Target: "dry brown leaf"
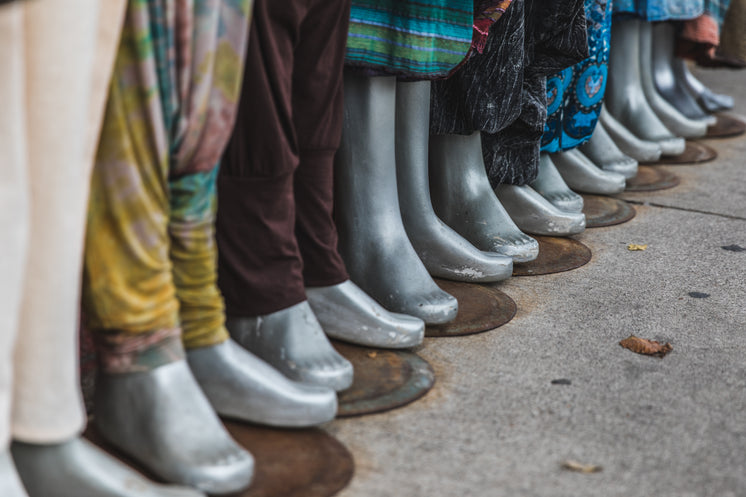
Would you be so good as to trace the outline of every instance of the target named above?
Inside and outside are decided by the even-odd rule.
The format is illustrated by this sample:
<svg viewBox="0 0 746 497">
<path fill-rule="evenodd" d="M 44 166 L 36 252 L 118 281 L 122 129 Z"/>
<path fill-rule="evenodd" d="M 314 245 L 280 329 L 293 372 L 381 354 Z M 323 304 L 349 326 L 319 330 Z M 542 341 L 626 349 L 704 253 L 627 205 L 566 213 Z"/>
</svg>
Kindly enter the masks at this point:
<svg viewBox="0 0 746 497">
<path fill-rule="evenodd" d="M 670 343 L 661 344 L 656 341 L 640 338 L 633 335 L 619 342 L 619 344 L 625 348 L 639 354 L 654 356 L 661 358 L 663 357 L 673 350 Z"/>
<path fill-rule="evenodd" d="M 377 356 L 377 352 L 375 351 L 370 351 L 372 352 L 368 352 L 367 355 L 370 358 L 376 358 Z"/>
<path fill-rule="evenodd" d="M 648 244 L 628 244 L 627 249 L 630 251 L 644 251 L 648 248 Z"/>
<path fill-rule="evenodd" d="M 594 473 L 599 472 L 603 470 L 602 466 L 590 464 L 584 464 L 577 461 L 571 460 L 567 460 L 562 463 L 562 468 L 568 470 L 583 473 Z"/>
</svg>

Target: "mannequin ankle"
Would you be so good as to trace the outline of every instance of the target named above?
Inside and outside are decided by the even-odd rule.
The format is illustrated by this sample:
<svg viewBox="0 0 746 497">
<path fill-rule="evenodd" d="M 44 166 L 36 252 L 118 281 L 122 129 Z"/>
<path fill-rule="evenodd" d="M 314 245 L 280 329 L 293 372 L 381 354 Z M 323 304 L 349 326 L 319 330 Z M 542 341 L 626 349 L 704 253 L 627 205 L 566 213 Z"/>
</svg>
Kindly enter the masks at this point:
<svg viewBox="0 0 746 497">
<path fill-rule="evenodd" d="M 124 374 L 150 371 L 158 367 L 184 359 L 185 353 L 181 338 L 181 328 L 163 328 L 150 332 L 134 334 L 116 330 L 97 330 L 93 335 L 98 355 L 99 371 L 106 374 Z"/>
</svg>

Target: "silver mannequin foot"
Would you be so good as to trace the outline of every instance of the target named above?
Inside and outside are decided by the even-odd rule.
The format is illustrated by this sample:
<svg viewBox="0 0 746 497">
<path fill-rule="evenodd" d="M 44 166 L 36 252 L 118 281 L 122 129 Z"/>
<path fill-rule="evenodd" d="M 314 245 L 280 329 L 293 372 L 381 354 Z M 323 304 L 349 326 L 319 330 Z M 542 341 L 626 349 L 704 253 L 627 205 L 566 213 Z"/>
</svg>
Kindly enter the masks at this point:
<svg viewBox="0 0 746 497">
<path fill-rule="evenodd" d="M 312 287 L 306 289 L 308 301 L 322 328 L 328 336 L 351 343 L 371 347 L 398 349 L 417 346 L 423 342 L 425 324 L 421 319 L 404 314 L 390 313 L 353 283 L 349 280 L 339 284 L 323 287 Z"/>
<path fill-rule="evenodd" d="M 79 438 L 59 444 L 39 445 L 13 442 L 11 450 L 20 476 L 30 497 L 204 497 L 203 493 L 193 489 L 155 484 L 134 471 L 87 441 Z M 7 493 L 2 493 L 3 497 L 9 497 Z"/>
<path fill-rule="evenodd" d="M 455 319 L 458 309 L 457 300 L 437 286 L 412 246 L 403 226 L 398 196 L 395 141 L 396 79 L 392 77 L 368 77 L 349 71 L 345 71 L 345 116 L 341 144 L 336 156 L 335 179 L 335 208 L 339 237 L 339 248 L 352 280 L 364 291 L 389 310 L 418 317 L 428 324 L 441 324 Z"/>
<path fill-rule="evenodd" d="M 521 231 L 501 204 L 491 187 L 485 169 L 482 154 L 480 133 L 476 132 L 469 136 L 455 135 L 432 135 L 430 141 L 430 161 L 431 173 L 430 180 L 433 203 L 436 213 L 445 223 L 480 250 L 497 253 L 511 257 L 514 262 L 527 262 L 535 259 L 538 255 L 538 242 Z"/>
<path fill-rule="evenodd" d="M 698 80 L 690 71 L 685 63 L 682 73 L 684 77 L 684 84 L 689 93 L 694 96 L 700 106 L 706 112 L 713 113 L 726 110 L 731 110 L 734 106 L 734 97 L 715 93 Z"/>
<path fill-rule="evenodd" d="M 560 210 L 566 212 L 582 213 L 583 207 L 583 198 L 579 195 L 571 190 L 557 170 L 550 157 L 547 153 L 541 153 L 538 171 L 538 175 L 535 181 L 530 184 L 531 188 L 534 190 Z"/>
<path fill-rule="evenodd" d="M 578 149 L 592 162 L 603 170 L 623 175 L 627 179 L 633 178 L 637 175 L 639 162 L 637 160 L 623 153 L 611 138 L 601 122 L 599 121 L 590 140 Z"/>
<path fill-rule="evenodd" d="M 625 189 L 626 179 L 623 175 L 603 170 L 599 168 L 579 151 L 574 149 L 552 155 L 552 159 L 557 169 L 571 189 L 575 191 L 592 194 L 609 195 L 620 193 Z"/>
<path fill-rule="evenodd" d="M 399 200 L 404 227 L 413 247 L 431 275 L 451 280 L 473 282 L 488 282 L 506 279 L 512 275 L 512 259 L 506 256 L 480 251 L 438 218 L 433 209 L 430 192 L 428 162 L 430 81 L 398 82 L 396 98 L 396 163 Z"/>
<path fill-rule="evenodd" d="M 636 136 L 612 116 L 604 106 L 600 114 L 599 123 L 602 124 L 605 130 L 622 152 L 640 162 L 654 162 L 659 160 L 662 154 L 661 146 L 658 143 L 642 140 Z"/>
<path fill-rule="evenodd" d="M 653 77 L 653 64 L 652 55 L 653 51 L 652 40 L 652 23 L 641 23 L 640 56 L 642 84 L 646 98 L 650 106 L 666 127 L 675 135 L 687 138 L 698 138 L 706 135 L 708 126 L 707 121 L 689 119 L 680 112 L 660 95 L 656 89 Z"/>
<path fill-rule="evenodd" d="M 650 67 L 657 91 L 661 96 L 680 112 L 690 119 L 705 120 L 711 119 L 686 89 L 685 78 L 677 64 L 678 60 L 675 56 L 674 48 L 675 42 L 675 26 L 669 22 L 656 23 L 652 28 L 652 63 Z"/>
<path fill-rule="evenodd" d="M 497 197 L 520 229 L 526 232 L 538 235 L 559 236 L 568 236 L 584 232 L 586 222 L 585 215 L 581 213 L 574 213 L 561 211 L 529 186 L 499 185 L 495 190 Z"/>
<path fill-rule="evenodd" d="M 143 373 L 113 374 L 99 374 L 94 402 L 95 422 L 99 432 L 111 444 L 140 463 L 156 476 L 166 481 L 187 485 L 211 494 L 226 494 L 239 491 L 250 484 L 254 465 L 252 456 L 234 442 L 221 423 L 192 375 L 185 360 L 180 360 Z"/>
<path fill-rule="evenodd" d="M 345 390 L 353 383 L 353 368 L 350 362 L 336 352 L 325 335 L 308 302 L 305 301 L 295 305 L 267 315 L 255 317 L 227 317 L 226 325 L 233 339 L 242 346 L 268 363 L 290 379 L 307 384 L 330 388 L 337 391 Z"/>
<path fill-rule="evenodd" d="M 9 450 L 0 451 L 0 494 L 4 497 L 28 497 L 18 475 Z"/>
<path fill-rule="evenodd" d="M 187 361 L 197 381 L 216 412 L 225 417 L 261 424 L 284 427 L 308 427 L 331 421 L 336 416 L 337 400 L 335 392 L 330 389 L 293 382 L 230 339 L 220 344 L 187 350 Z"/>
<path fill-rule="evenodd" d="M 636 136 L 644 140 L 658 143 L 663 155 L 677 155 L 685 150 L 685 140 L 674 136 L 664 125 L 650 107 L 642 87 L 640 52 L 640 41 L 641 21 L 637 19 L 627 19 L 615 22 L 612 28 L 612 45 L 615 49 L 610 52 L 609 65 L 609 78 L 606 97 L 606 105 L 610 114 Z"/>
</svg>

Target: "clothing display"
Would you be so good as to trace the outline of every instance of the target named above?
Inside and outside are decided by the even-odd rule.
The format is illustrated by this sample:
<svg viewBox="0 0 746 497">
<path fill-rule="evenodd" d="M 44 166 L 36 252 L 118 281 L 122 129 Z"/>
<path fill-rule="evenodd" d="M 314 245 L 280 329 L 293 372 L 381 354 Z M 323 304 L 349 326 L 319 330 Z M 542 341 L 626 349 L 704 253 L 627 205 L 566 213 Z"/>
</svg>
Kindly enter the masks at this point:
<svg viewBox="0 0 746 497">
<path fill-rule="evenodd" d="M 0 246 L 0 355 L 0 451 L 5 451 L 10 438 L 36 444 L 57 444 L 81 434 L 86 420 L 79 390 L 77 363 L 79 292 L 89 175 L 93 161 L 90 153 L 103 112 L 104 97 L 121 20 L 123 2 L 114 1 L 104 4 L 96 0 L 72 0 L 64 3 L 20 2 L 0 8 L 0 66 L 4 75 L 0 83 L 0 223 L 4 239 Z"/>
<path fill-rule="evenodd" d="M 540 141 L 543 134 L 546 115 L 546 77 L 587 57 L 586 21 L 582 1 L 573 0 L 570 5 L 536 0 L 514 1 L 506 13 L 492 28 L 483 54 L 475 54 L 462 68 L 446 81 L 434 82 L 431 100 L 431 134 L 468 134 L 481 130 L 484 160 L 492 186 L 504 183 L 522 185 L 531 182 L 537 174 Z"/>
<path fill-rule="evenodd" d="M 112 372 L 138 371 L 173 361 L 183 354 L 177 339 L 182 329 L 184 343 L 188 348 L 217 344 L 227 339 L 224 323 L 223 302 L 216 285 L 216 251 L 214 239 L 215 196 L 218 160 L 232 127 L 238 99 L 250 1 L 207 0 L 187 8 L 170 3 L 130 0 L 110 92 L 92 182 L 85 256 L 84 304 L 89 326 L 95 333 L 104 367 Z M 147 352 L 161 344 L 159 352 Z"/>
<path fill-rule="evenodd" d="M 463 61 L 471 46 L 474 15 L 472 0 L 353 0 L 349 20 L 349 32 L 344 63 L 349 67 L 361 68 L 367 75 L 395 75 L 410 78 L 422 78 L 431 79 L 445 76 Z"/>
<path fill-rule="evenodd" d="M 636 16 L 645 21 L 651 22 L 660 21 L 693 19 L 703 14 L 705 6 L 703 0 L 613 0 L 613 10 L 614 14 L 627 14 Z"/>
<path fill-rule="evenodd" d="M 333 160 L 340 141 L 342 121 L 342 65 L 348 28 L 349 0 L 278 3 L 271 0 L 257 0 L 250 34 L 242 92 L 235 129 L 225 151 L 218 180 L 219 206 L 217 221 L 217 240 L 219 251 L 219 284 L 225 298 L 228 315 L 246 317 L 268 314 L 306 301 L 305 287 L 334 285 L 349 279 L 344 264 L 337 251 L 337 234 L 332 215 L 333 197 Z"/>
<path fill-rule="evenodd" d="M 585 0 L 589 51 L 590 56 L 581 62 L 547 78 L 547 119 L 542 140 L 542 151 L 552 153 L 574 148 L 589 140 L 595 128 L 601 109 L 606 86 L 608 71 L 608 61 L 611 32 L 611 1 L 601 0 Z"/>
</svg>

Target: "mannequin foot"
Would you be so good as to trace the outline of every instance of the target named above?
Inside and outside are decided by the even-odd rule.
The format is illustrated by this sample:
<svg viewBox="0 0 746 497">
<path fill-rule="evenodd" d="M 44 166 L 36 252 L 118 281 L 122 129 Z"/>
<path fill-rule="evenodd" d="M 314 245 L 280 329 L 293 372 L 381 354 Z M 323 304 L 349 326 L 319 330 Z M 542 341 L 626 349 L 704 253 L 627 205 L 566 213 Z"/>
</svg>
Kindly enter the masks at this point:
<svg viewBox="0 0 746 497">
<path fill-rule="evenodd" d="M 617 146 L 623 153 L 642 163 L 658 161 L 661 157 L 662 153 L 661 147 L 658 143 L 642 140 L 637 137 L 622 124 L 618 121 L 604 108 L 600 115 L 599 121 Z"/>
<path fill-rule="evenodd" d="M 115 447 L 139 462 L 155 475 L 166 481 L 188 485 L 211 494 L 223 494 L 236 492 L 247 487 L 251 481 L 254 463 L 251 455 L 235 443 L 226 431 L 194 379 L 185 360 L 179 360 L 144 373 L 106 374 L 99 375 L 94 403 L 95 423 L 102 436 Z"/>
<path fill-rule="evenodd" d="M 571 190 L 560 175 L 548 154 L 542 152 L 540 159 L 537 179 L 529 185 L 534 190 L 560 210 L 566 212 L 581 213 L 583 208 L 583 198 Z"/>
<path fill-rule="evenodd" d="M 580 152 L 575 149 L 552 155 L 552 160 L 562 177 L 573 190 L 586 193 L 605 195 L 617 194 L 624 191 L 626 183 L 625 177 L 620 174 L 601 170 Z"/>
<path fill-rule="evenodd" d="M 580 152 L 598 167 L 605 171 L 616 173 L 621 175 L 628 179 L 634 178 L 637 174 L 639 164 L 637 160 L 623 153 L 617 146 L 606 131 L 602 124 L 599 122 L 593 134 L 588 142 L 579 148 Z"/>
<path fill-rule="evenodd" d="M 18 475 L 9 450 L 0 451 L 0 495 L 7 497 L 28 497 Z"/>
<path fill-rule="evenodd" d="M 337 391 L 345 390 L 353 383 L 353 369 L 351 364 L 334 350 L 324 333 L 308 302 L 305 301 L 295 305 L 267 315 L 255 317 L 228 317 L 226 325 L 235 341 L 292 380 L 307 384 L 330 388 Z"/>
<path fill-rule="evenodd" d="M 543 197 L 528 186 L 500 185 L 494 190 L 501 202 L 521 230 L 537 235 L 560 236 L 567 236 L 580 233 L 585 230 L 585 215 L 581 213 L 574 213 L 561 211 Z"/>
<path fill-rule="evenodd" d="M 308 302 L 327 336 L 363 346 L 395 349 L 412 347 L 422 344 L 425 325 L 421 319 L 408 315 L 389 312 L 364 292 L 351 281 L 349 280 L 339 284 L 323 287 L 306 288 Z"/>
<path fill-rule="evenodd" d="M 430 137 L 430 182 L 433 205 L 437 216 L 466 240 L 480 250 L 504 255 L 512 258 L 514 262 L 528 262 L 537 258 L 539 249 L 538 242 L 521 231 L 501 204 L 491 186 L 487 177 L 483 160 L 480 132 L 468 136 L 456 135 L 434 135 Z"/>
<path fill-rule="evenodd" d="M 292 382 L 269 365 L 230 339 L 220 344 L 187 350 L 187 361 L 193 374 L 215 411 L 222 416 L 260 424 L 284 427 L 304 427 L 317 425 L 333 420 L 336 414 L 337 400 L 334 390 Z"/>
<path fill-rule="evenodd" d="M 76 438 L 70 441 L 59 444 L 39 445 L 14 442 L 11 450 L 19 472 L 30 497 L 203 497 L 204 494 L 193 489 L 155 484 L 145 478 L 103 451 L 82 439 Z M 10 497 L 5 492 L 2 497 Z"/>
</svg>

